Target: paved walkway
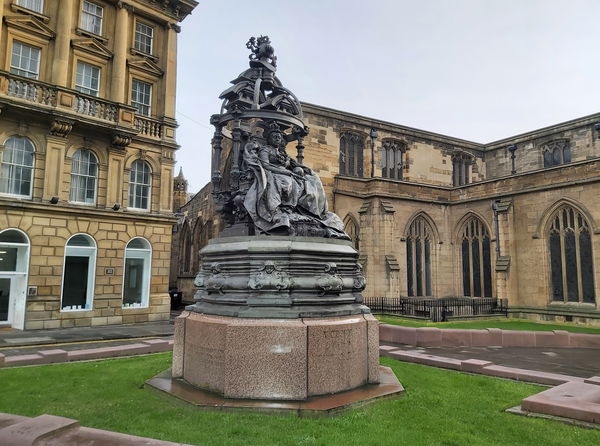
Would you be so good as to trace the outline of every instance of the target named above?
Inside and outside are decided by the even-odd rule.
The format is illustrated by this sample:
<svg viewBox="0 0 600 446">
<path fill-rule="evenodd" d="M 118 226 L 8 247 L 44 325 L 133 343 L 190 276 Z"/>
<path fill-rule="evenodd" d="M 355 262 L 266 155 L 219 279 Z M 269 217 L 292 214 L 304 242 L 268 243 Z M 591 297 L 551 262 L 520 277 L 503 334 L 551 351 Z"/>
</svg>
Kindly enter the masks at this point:
<svg viewBox="0 0 600 446">
<path fill-rule="evenodd" d="M 181 312 L 175 311 L 169 321 L 124 325 L 24 331 L 0 329 L 0 353 L 6 356 L 21 355 L 44 349 L 57 348 L 70 351 L 74 350 L 121 345 L 135 342 L 141 338 L 171 338 L 174 331 L 173 319 Z M 456 359 L 478 359 L 490 361 L 500 365 L 525 369 L 583 377 L 600 376 L 600 349 L 566 348 L 487 347 L 414 347 L 400 344 L 402 350 L 416 351 L 432 355 Z"/>
<path fill-rule="evenodd" d="M 397 345 L 401 349 L 407 351 L 414 351 L 431 355 L 463 360 L 472 359 L 487 360 L 499 365 L 524 369 L 575 376 L 586 378 L 600 375 L 600 350 L 585 348 L 545 348 L 523 347 L 416 347 L 404 345 Z"/>
<path fill-rule="evenodd" d="M 173 336 L 174 330 L 173 318 L 181 312 L 176 311 L 171 313 L 171 320 L 127 325 L 118 325 L 39 330 L 28 330 L 24 331 L 11 329 L 0 329 L 0 353 L 7 355 L 16 354 L 26 349 L 41 348 L 66 344 L 82 343 L 87 348 L 94 348 L 89 344 L 94 341 L 119 340 L 111 345 L 117 345 L 124 340 L 130 340 L 142 338 L 160 338 Z M 61 346 L 62 349 L 72 349 L 75 347 L 67 348 Z"/>
</svg>

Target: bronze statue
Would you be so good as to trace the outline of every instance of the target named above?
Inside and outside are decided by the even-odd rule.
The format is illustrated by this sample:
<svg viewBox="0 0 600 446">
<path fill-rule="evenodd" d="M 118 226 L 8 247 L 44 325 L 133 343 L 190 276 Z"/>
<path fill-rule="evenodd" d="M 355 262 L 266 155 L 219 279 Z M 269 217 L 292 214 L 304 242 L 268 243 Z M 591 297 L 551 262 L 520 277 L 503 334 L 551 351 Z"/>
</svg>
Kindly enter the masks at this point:
<svg viewBox="0 0 600 446">
<path fill-rule="evenodd" d="M 343 230 L 343 223 L 337 215 L 327 210 L 327 202 L 322 184 L 318 176 L 309 168 L 292 159 L 285 150 L 286 137 L 275 122 L 270 124 L 264 143 L 257 137 L 251 137 L 244 149 L 243 160 L 252 173 L 253 180 L 244 200 L 244 206 L 254 224 L 261 233 L 276 235 L 293 235 L 316 236 L 335 238 L 348 238 Z"/>
</svg>

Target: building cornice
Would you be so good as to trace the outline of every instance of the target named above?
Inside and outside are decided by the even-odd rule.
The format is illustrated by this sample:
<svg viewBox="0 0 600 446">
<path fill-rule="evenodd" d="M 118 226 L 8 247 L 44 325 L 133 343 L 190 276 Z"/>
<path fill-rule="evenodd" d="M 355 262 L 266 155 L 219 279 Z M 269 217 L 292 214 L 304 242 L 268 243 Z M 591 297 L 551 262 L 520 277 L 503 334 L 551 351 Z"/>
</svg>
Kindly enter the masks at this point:
<svg viewBox="0 0 600 446">
<path fill-rule="evenodd" d="M 39 202 L 35 202 L 0 196 L 0 210 L 5 209 L 10 209 L 22 211 L 29 211 L 37 213 L 46 213 L 59 215 L 61 216 L 70 215 L 88 218 L 96 218 L 100 221 L 104 221 L 107 219 L 118 219 L 130 221 L 134 220 L 147 223 L 174 224 L 177 220 L 174 216 L 164 214 L 133 212 L 124 211 L 120 212 L 109 209 L 101 209 L 93 207 L 68 206 L 47 204 Z"/>
<path fill-rule="evenodd" d="M 310 114 L 333 118 L 362 125 L 366 127 L 372 127 L 398 134 L 409 135 L 473 150 L 488 151 L 503 149 L 510 145 L 545 137 L 558 133 L 594 124 L 600 123 L 600 113 L 596 113 L 512 136 L 488 143 L 479 143 L 397 124 L 390 122 L 342 111 L 318 105 L 302 102 L 303 110 Z"/>
<path fill-rule="evenodd" d="M 396 135 L 409 135 L 414 137 L 426 139 L 463 148 L 474 150 L 483 150 L 483 144 L 423 130 L 405 126 L 386 121 L 346 112 L 318 105 L 302 102 L 303 111 L 309 114 L 317 115 L 354 123 L 362 125 L 369 128 L 373 128 L 386 131 Z"/>
</svg>

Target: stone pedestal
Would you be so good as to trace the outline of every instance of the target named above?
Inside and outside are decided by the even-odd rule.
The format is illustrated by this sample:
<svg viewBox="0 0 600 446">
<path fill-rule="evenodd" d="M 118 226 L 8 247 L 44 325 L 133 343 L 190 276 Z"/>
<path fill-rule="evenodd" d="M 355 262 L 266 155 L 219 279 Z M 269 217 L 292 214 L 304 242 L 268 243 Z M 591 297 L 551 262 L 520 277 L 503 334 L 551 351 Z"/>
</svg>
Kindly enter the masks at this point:
<svg viewBox="0 0 600 446">
<path fill-rule="evenodd" d="M 185 311 L 176 321 L 176 334 L 173 364 L 173 378 L 180 378 L 197 387 L 215 392 L 227 398 L 283 400 L 304 400 L 312 396 L 336 393 L 379 382 L 378 345 L 377 320 L 369 314 L 342 317 L 291 319 L 249 319 L 208 315 Z"/>
<path fill-rule="evenodd" d="M 338 394 L 378 383 L 380 378 L 378 322 L 364 305 L 361 292 L 365 285 L 357 253 L 348 241 L 309 237 L 248 236 L 215 238 L 201 251 L 202 265 L 195 282 L 198 289 L 195 301 L 176 321 L 172 378 L 200 390 L 214 393 L 226 399 L 306 402 L 315 396 Z"/>
</svg>

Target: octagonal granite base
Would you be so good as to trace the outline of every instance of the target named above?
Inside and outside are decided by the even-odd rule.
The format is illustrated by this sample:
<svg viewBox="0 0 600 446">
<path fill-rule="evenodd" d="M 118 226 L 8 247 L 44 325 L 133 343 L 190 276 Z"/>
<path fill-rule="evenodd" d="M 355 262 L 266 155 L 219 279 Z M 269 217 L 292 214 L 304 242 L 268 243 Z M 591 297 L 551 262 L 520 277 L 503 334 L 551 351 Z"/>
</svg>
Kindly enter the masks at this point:
<svg viewBox="0 0 600 446">
<path fill-rule="evenodd" d="M 260 319 L 217 316 L 193 312 L 185 312 L 176 319 L 172 374 L 173 378 L 180 378 L 198 388 L 215 393 L 227 398 L 300 401 L 314 396 L 338 393 L 379 382 L 378 321 L 370 314 L 336 317 L 287 319 Z"/>
<path fill-rule="evenodd" d="M 300 416 L 327 416 L 340 414 L 348 409 L 364 406 L 382 398 L 393 398 L 402 396 L 404 391 L 403 387 L 389 367 L 378 366 L 380 380 L 379 384 L 367 384 L 355 389 L 334 394 L 310 397 L 305 400 L 298 401 L 288 400 L 231 399 L 193 386 L 182 379 L 172 378 L 171 370 L 167 370 L 146 381 L 147 385 L 154 389 L 193 405 L 200 409 L 213 410 L 249 410 L 277 414 L 294 413 Z"/>
</svg>

